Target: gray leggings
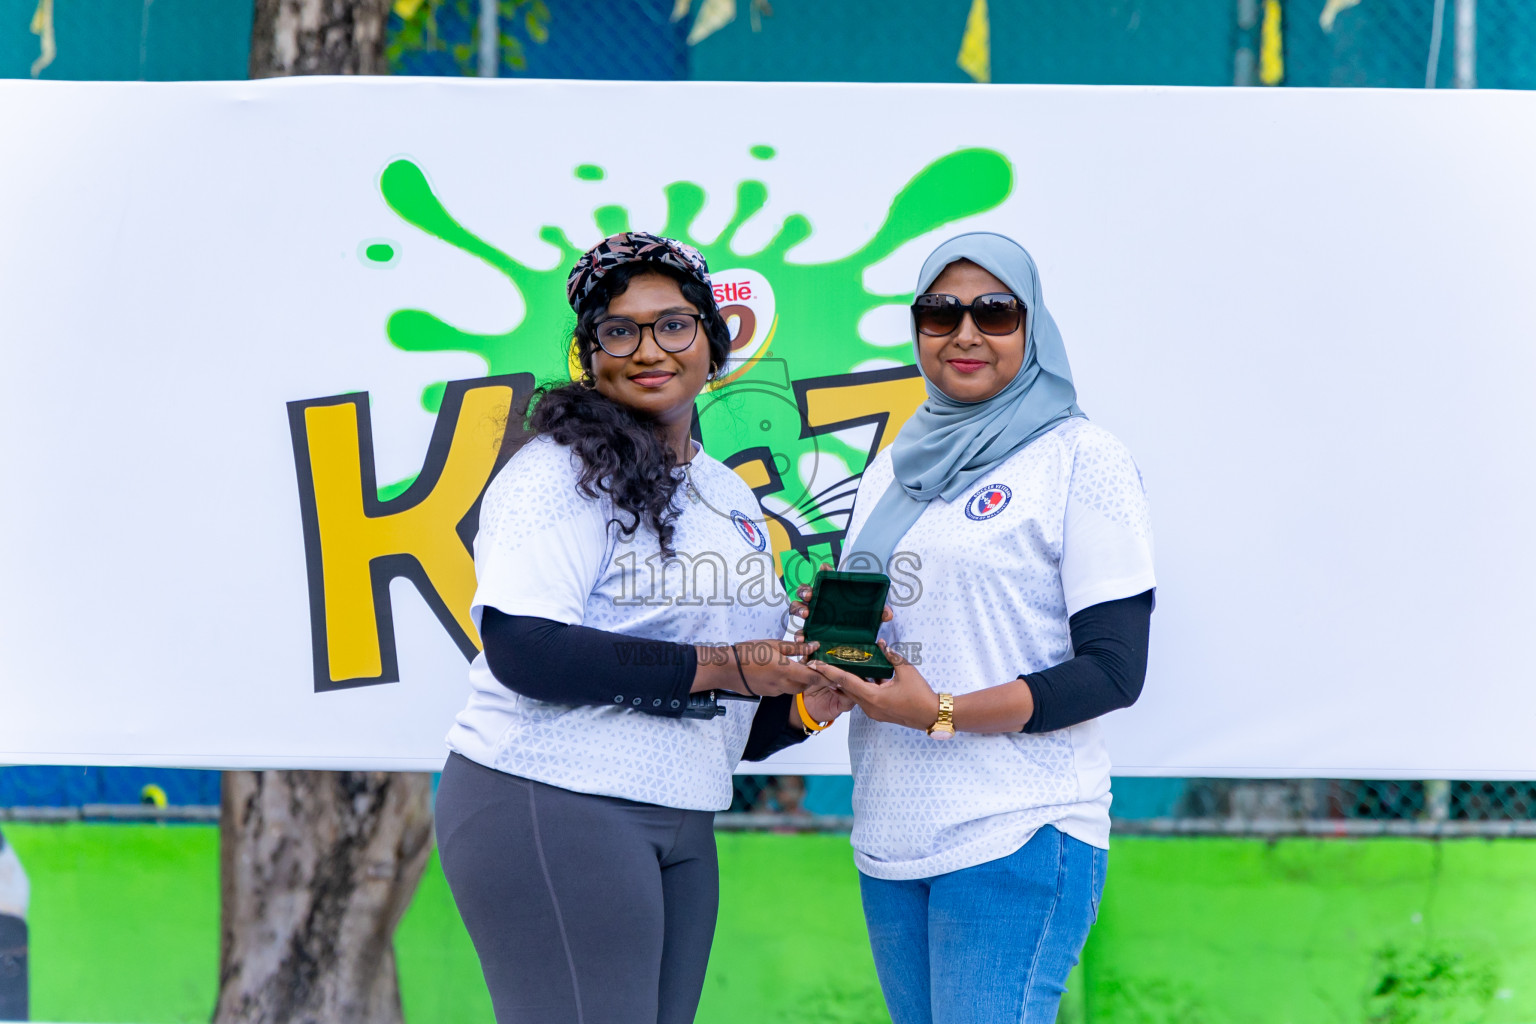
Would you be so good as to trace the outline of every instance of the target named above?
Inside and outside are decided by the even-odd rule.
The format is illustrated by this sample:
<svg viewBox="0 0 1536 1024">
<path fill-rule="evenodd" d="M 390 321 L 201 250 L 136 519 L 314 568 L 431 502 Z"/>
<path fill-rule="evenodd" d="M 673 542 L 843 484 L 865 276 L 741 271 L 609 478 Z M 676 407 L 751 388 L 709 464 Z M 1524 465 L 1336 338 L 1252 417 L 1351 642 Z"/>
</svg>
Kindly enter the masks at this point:
<svg viewBox="0 0 1536 1024">
<path fill-rule="evenodd" d="M 445 765 L 436 799 L 436 830 L 444 872 L 480 960 L 499 1024 L 686 1024 L 693 1021 L 701 992 L 718 909 L 718 870 L 711 812 L 678 810 L 609 797 L 582 794 L 489 769 L 454 753 Z"/>
</svg>

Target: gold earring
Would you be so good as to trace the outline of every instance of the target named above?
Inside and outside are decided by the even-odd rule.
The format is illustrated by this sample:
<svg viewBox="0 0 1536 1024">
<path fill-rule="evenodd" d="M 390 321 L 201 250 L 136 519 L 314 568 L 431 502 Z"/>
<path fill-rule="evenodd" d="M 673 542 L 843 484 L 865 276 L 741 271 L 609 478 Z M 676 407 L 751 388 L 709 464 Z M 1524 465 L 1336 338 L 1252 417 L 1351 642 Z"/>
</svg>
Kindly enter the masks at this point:
<svg viewBox="0 0 1536 1024">
<path fill-rule="evenodd" d="M 584 374 L 577 382 L 582 388 L 593 391 L 596 387 L 595 379 L 588 374 Z"/>
</svg>

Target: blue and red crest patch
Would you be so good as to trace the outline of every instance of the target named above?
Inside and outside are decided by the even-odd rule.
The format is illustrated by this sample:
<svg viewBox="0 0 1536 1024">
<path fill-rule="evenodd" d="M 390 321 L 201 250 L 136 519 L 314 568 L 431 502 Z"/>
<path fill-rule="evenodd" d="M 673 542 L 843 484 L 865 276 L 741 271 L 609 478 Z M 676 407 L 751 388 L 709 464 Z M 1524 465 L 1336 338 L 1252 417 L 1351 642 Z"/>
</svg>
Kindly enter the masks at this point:
<svg viewBox="0 0 1536 1024">
<path fill-rule="evenodd" d="M 964 510 L 967 517 L 973 520 L 982 521 L 993 517 L 1003 511 L 1011 499 L 1011 490 L 1004 484 L 989 484 L 982 487 L 970 496 L 965 505 Z"/>
<path fill-rule="evenodd" d="M 767 539 L 766 534 L 753 520 L 740 511 L 732 510 L 730 516 L 738 531 L 756 550 L 762 551 L 766 550 Z"/>
</svg>

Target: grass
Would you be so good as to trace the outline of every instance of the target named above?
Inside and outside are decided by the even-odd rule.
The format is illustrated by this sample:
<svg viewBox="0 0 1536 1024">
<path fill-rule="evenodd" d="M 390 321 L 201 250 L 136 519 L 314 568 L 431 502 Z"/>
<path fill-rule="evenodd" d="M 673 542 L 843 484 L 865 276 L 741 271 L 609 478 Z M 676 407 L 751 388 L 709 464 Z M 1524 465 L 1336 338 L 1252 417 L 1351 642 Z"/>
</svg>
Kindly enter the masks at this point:
<svg viewBox="0 0 1536 1024">
<path fill-rule="evenodd" d="M 1521 840 L 1382 840 L 1257 840 L 1129 839 L 1115 841 L 1101 918 L 1086 949 L 1088 1018 L 1125 1024 L 1499 1024 L 1536 1023 L 1536 842 Z"/>
<path fill-rule="evenodd" d="M 1536 841 L 1125 839 L 1115 843 L 1101 918 L 1086 949 L 1084 978 L 1061 1020 L 1079 1024 L 1531 1024 L 1536 1021 Z M 218 840 L 213 827 L 79 824 L 4 826 L 33 880 L 30 942 L 34 1019 L 116 1024 L 207 1021 L 215 997 L 218 945 Z M 886 1024 L 863 927 L 856 878 L 844 836 L 721 833 L 722 910 L 699 1019 L 702 1024 Z M 477 962 L 434 858 L 397 937 L 403 999 L 410 1024 L 490 1024 L 492 1017 Z"/>
</svg>

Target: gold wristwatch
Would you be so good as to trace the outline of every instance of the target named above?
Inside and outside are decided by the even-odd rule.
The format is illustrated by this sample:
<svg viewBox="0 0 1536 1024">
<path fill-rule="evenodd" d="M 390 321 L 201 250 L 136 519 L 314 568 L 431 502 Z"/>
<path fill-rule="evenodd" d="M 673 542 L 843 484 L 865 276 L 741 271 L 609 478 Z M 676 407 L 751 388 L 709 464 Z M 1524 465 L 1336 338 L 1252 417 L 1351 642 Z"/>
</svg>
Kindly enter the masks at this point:
<svg viewBox="0 0 1536 1024">
<path fill-rule="evenodd" d="M 951 739 L 955 734 L 953 719 L 954 700 L 952 695 L 948 693 L 939 693 L 939 710 L 937 719 L 927 730 L 928 735 L 937 740 Z"/>
</svg>

